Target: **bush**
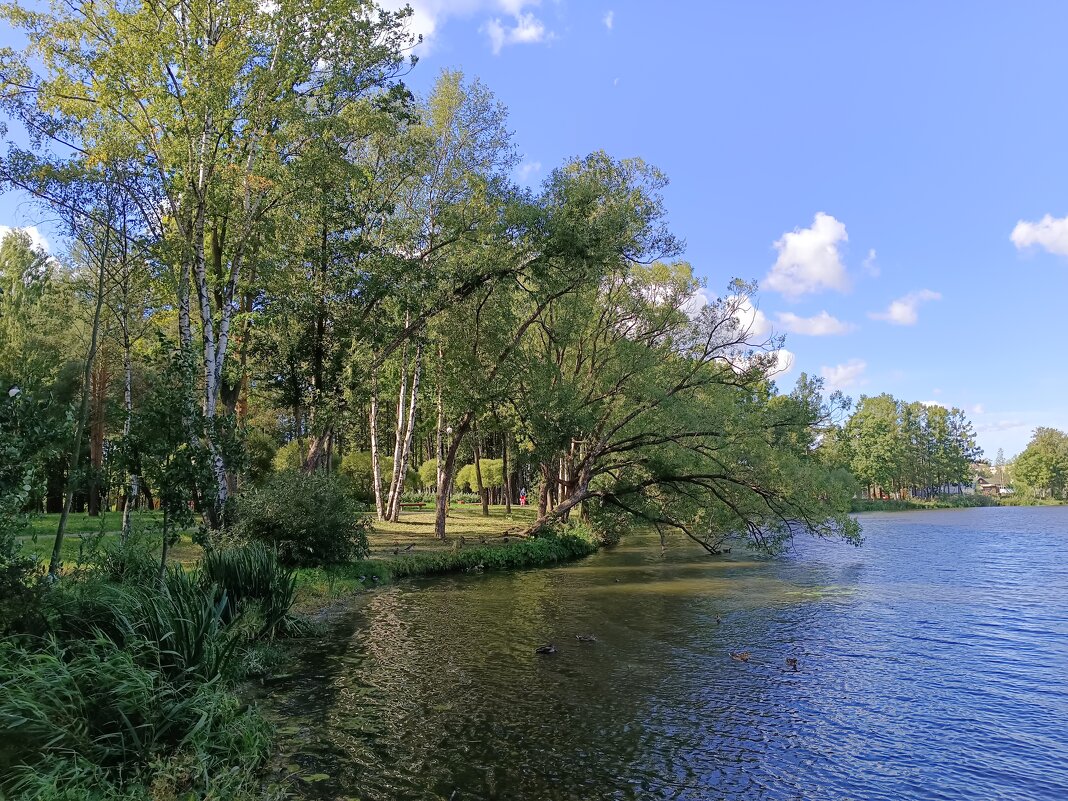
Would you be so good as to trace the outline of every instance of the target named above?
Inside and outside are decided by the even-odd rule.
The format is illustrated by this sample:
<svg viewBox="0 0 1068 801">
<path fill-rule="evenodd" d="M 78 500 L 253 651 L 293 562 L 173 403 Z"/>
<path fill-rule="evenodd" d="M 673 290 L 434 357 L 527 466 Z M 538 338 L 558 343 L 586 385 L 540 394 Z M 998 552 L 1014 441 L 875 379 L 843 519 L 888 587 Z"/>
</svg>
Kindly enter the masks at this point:
<svg viewBox="0 0 1068 801">
<path fill-rule="evenodd" d="M 263 431 L 256 429 L 249 429 L 246 434 L 244 443 L 247 460 L 246 476 L 254 484 L 259 483 L 273 471 L 275 457 L 278 451 L 278 447 L 273 437 Z"/>
<path fill-rule="evenodd" d="M 302 470 L 309 451 L 309 442 L 302 438 L 289 441 L 276 450 L 272 459 L 272 464 L 274 471 L 278 472 Z M 341 461 L 336 451 L 331 454 L 331 470 L 337 470 Z"/>
<path fill-rule="evenodd" d="M 341 461 L 340 472 L 350 479 L 357 500 L 369 504 L 374 503 L 373 465 L 370 452 L 354 451 L 346 454 Z M 380 456 L 380 469 L 383 493 L 388 493 L 392 479 L 393 459 L 387 456 Z M 419 487 L 419 474 L 409 466 L 404 481 L 404 488 L 415 489 Z"/>
<path fill-rule="evenodd" d="M 14 525 L 9 525 L 0 511 L 0 635 L 12 631 L 23 631 L 34 626 L 32 622 L 37 616 L 41 587 L 38 561 L 33 555 L 24 550 L 17 536 L 19 529 Z"/>
<path fill-rule="evenodd" d="M 503 570 L 527 568 L 573 560 L 594 553 L 598 547 L 597 538 L 584 526 L 570 525 L 561 527 L 559 531 L 551 530 L 534 539 L 524 539 L 501 546 L 477 546 L 449 552 L 440 552 L 399 557 L 386 562 L 391 578 L 396 579 L 408 577 L 440 574 L 468 570 Z"/>
<path fill-rule="evenodd" d="M 334 474 L 287 471 L 270 477 L 261 487 L 247 490 L 236 498 L 234 532 L 240 541 L 265 543 L 273 549 L 281 563 L 288 566 L 313 566 L 338 563 L 365 556 L 368 552 L 367 525 L 363 518 L 365 507 L 354 498 L 346 481 Z"/>
</svg>

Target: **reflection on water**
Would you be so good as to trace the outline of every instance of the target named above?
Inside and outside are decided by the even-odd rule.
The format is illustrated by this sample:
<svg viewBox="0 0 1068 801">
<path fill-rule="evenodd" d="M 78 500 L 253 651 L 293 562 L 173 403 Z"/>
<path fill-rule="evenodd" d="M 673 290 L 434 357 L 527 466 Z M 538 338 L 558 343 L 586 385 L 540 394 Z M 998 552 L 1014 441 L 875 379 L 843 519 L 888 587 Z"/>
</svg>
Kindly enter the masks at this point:
<svg viewBox="0 0 1068 801">
<path fill-rule="evenodd" d="M 806 541 L 780 560 L 709 556 L 679 543 L 663 556 L 651 540 L 636 538 L 578 564 L 545 570 L 448 578 L 389 587 L 357 601 L 332 638 L 307 654 L 297 672 L 268 686 L 267 707 L 278 720 L 290 766 L 318 781 L 298 780 L 299 791 L 313 798 L 463 799 L 1068 799 L 1068 508 L 1001 508 L 863 516 L 866 542 L 862 548 Z M 555 655 L 535 655 L 536 645 L 555 642 Z M 732 661 L 728 651 L 750 651 L 750 662 Z M 596 635 L 595 644 L 576 641 L 579 633 Z M 787 656 L 800 660 L 797 673 L 786 667 Z"/>
</svg>

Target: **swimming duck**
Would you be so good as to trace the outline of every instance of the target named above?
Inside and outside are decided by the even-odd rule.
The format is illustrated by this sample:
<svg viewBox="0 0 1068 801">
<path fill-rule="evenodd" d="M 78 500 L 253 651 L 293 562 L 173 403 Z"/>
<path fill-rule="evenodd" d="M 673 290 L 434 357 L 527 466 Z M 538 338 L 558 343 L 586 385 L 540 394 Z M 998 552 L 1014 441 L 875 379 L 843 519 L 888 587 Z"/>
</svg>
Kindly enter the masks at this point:
<svg viewBox="0 0 1068 801">
<path fill-rule="evenodd" d="M 750 658 L 750 652 L 746 651 L 742 651 L 740 652 L 729 652 L 729 657 L 733 660 L 741 662 L 748 662 Z"/>
<path fill-rule="evenodd" d="M 786 662 L 787 666 L 791 668 L 795 673 L 798 669 L 798 662 L 797 658 L 786 658 L 785 662 Z"/>
<path fill-rule="evenodd" d="M 576 638 L 579 642 L 590 643 L 597 642 L 597 638 L 591 634 L 577 634 Z"/>
<path fill-rule="evenodd" d="M 538 646 L 535 650 L 535 654 L 552 654 L 556 653 L 556 649 L 553 644 L 549 643 L 544 645 Z"/>
</svg>

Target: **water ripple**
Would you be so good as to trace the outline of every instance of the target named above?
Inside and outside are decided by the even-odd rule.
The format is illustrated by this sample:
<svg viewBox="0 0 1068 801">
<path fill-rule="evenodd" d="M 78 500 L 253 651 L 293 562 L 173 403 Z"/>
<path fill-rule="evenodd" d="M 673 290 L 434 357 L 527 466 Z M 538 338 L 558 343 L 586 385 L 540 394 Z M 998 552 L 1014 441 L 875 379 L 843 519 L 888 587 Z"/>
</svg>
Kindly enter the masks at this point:
<svg viewBox="0 0 1068 801">
<path fill-rule="evenodd" d="M 867 544 L 862 549 L 800 541 L 786 559 L 712 558 L 680 545 L 661 558 L 657 548 L 636 540 L 577 565 L 515 574 L 449 578 L 388 588 L 358 603 L 333 637 L 308 653 L 300 670 L 271 684 L 265 701 L 280 723 L 291 766 L 325 781 L 294 783 L 305 797 L 384 799 L 853 799 L 899 801 L 937 799 L 1066 801 L 1068 789 L 1068 508 L 996 509 L 863 516 Z M 555 641 L 560 652 L 548 657 L 533 654 L 534 645 Z M 597 643 L 577 643 L 579 633 L 595 632 Z M 728 653 L 749 650 L 749 662 L 733 661 Z M 786 656 L 799 659 L 799 671 L 788 669 Z"/>
</svg>

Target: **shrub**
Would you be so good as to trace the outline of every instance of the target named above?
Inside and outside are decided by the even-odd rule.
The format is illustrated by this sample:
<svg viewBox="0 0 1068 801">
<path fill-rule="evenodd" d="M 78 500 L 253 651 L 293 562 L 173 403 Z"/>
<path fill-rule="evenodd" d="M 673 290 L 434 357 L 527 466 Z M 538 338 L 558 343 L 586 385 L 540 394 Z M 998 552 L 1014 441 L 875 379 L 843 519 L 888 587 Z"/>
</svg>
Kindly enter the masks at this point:
<svg viewBox="0 0 1068 801">
<path fill-rule="evenodd" d="M 278 447 L 273 437 L 260 429 L 249 429 L 246 434 L 244 443 L 247 460 L 246 474 L 249 480 L 255 484 L 260 482 L 273 471 L 275 457 L 278 451 Z"/>
<path fill-rule="evenodd" d="M 24 550 L 17 536 L 18 529 L 13 525 L 8 525 L 0 511 L 0 634 L 12 631 L 23 631 L 34 626 L 33 621 L 38 615 L 37 609 L 42 588 L 40 582 L 38 561 L 34 556 Z"/>
<path fill-rule="evenodd" d="M 364 507 L 356 501 L 345 481 L 334 474 L 287 471 L 270 477 L 261 487 L 248 490 L 237 497 L 235 508 L 235 533 L 240 541 L 267 543 L 275 552 L 280 562 L 288 566 L 312 566 L 338 563 L 366 555 L 368 551 L 366 524 L 363 519 Z"/>
<path fill-rule="evenodd" d="M 370 452 L 354 451 L 346 454 L 341 461 L 340 472 L 350 479 L 357 500 L 371 505 L 374 501 L 373 466 Z M 383 492 L 388 494 L 394 465 L 392 457 L 380 456 L 380 469 Z M 409 466 L 404 481 L 404 488 L 416 489 L 420 484 L 419 474 Z"/>
<path fill-rule="evenodd" d="M 308 455 L 309 442 L 302 438 L 289 441 L 276 450 L 272 459 L 272 464 L 274 471 L 279 472 L 301 470 Z M 331 470 L 337 470 L 341 462 L 336 451 L 331 454 Z"/>
</svg>

